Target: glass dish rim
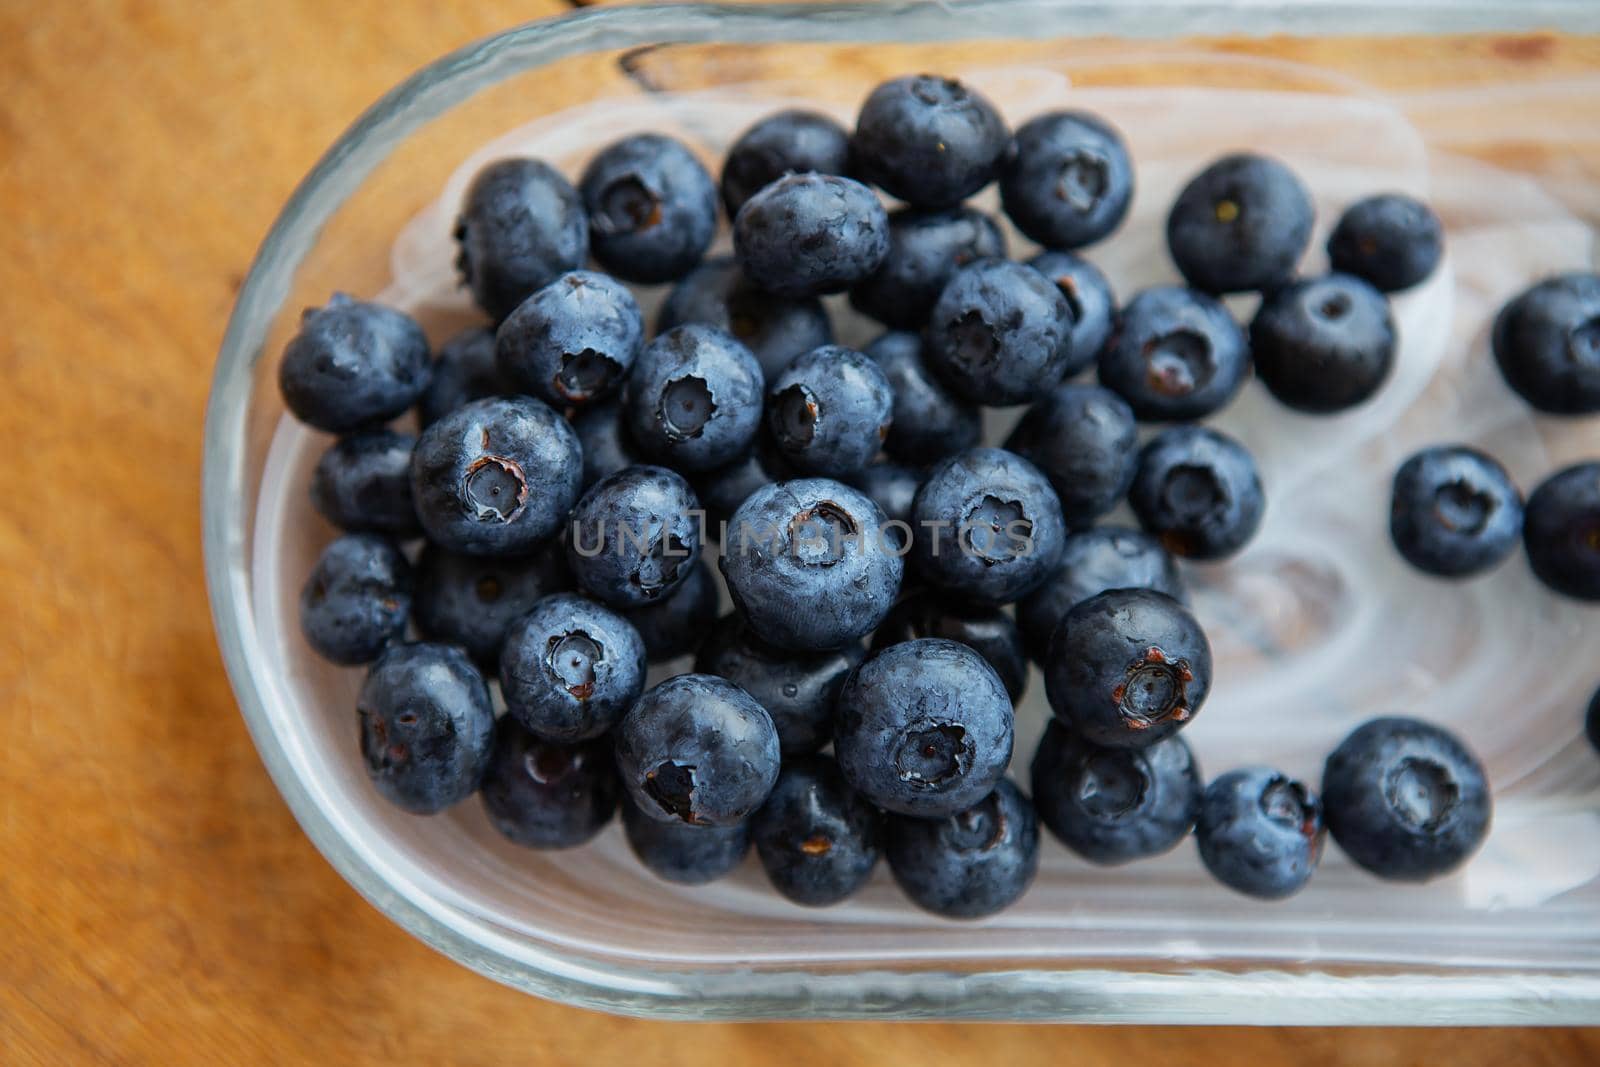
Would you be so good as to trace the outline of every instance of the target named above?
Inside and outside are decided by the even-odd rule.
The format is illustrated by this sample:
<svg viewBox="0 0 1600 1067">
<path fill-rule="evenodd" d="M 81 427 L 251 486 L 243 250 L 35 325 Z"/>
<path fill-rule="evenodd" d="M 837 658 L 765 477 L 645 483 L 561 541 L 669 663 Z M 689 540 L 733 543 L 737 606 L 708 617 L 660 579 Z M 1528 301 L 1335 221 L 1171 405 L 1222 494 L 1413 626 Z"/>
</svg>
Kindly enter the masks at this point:
<svg viewBox="0 0 1600 1067">
<path fill-rule="evenodd" d="M 662 1018 L 880 1018 L 1054 1020 L 1160 1023 L 1302 1024 L 1593 1024 L 1600 1021 L 1600 978 L 1574 974 L 1514 971 L 1469 974 L 1288 972 L 1281 969 L 1146 971 L 1104 969 L 944 971 L 671 971 L 565 957 L 554 951 L 511 946 L 505 933 L 441 903 L 409 898 L 349 846 L 300 784 L 264 709 L 263 661 L 254 627 L 246 549 L 250 531 L 237 504 L 245 487 L 247 412 L 263 338 L 289 291 L 290 280 L 326 222 L 398 142 L 451 107 L 504 77 L 578 54 L 660 44 L 932 42 L 1037 33 L 1036 19 L 1052 19 L 1052 31 L 1137 38 L 1230 34 L 1414 33 L 1511 31 L 1541 29 L 1600 33 L 1600 8 L 1585 0 L 1546 0 L 1515 6 L 1499 0 L 1321 0 L 1289 6 L 1258 0 L 1158 0 L 917 2 L 735 6 L 696 4 L 586 9 L 509 29 L 440 57 L 385 94 L 340 136 L 297 187 L 262 242 L 229 317 L 208 400 L 203 446 L 202 539 L 214 629 L 241 712 L 273 781 L 314 845 L 360 894 L 408 932 L 461 964 L 509 986 L 579 1007 Z"/>
</svg>

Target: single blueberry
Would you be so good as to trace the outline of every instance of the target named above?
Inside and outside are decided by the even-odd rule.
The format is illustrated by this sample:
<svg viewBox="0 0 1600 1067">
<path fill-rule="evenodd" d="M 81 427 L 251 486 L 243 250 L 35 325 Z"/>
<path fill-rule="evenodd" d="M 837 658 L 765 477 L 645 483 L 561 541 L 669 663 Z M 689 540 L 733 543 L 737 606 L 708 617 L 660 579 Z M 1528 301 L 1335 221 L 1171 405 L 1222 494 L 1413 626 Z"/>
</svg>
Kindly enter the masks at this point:
<svg viewBox="0 0 1600 1067">
<path fill-rule="evenodd" d="M 1350 274 L 1331 274 L 1323 277 L 1296 281 L 1266 295 L 1250 326 L 1250 347 L 1257 376 L 1279 401 L 1294 409 L 1312 413 L 1330 413 L 1344 410 L 1370 399 L 1390 376 L 1399 340 L 1387 298 L 1373 286 Z"/>
<path fill-rule="evenodd" d="M 1200 560 L 1219 560 L 1237 552 L 1256 534 L 1266 505 L 1255 461 L 1242 444 L 1225 434 L 1201 426 L 1178 426 L 1159 433 L 1140 450 L 1136 475 L 1127 497 L 1141 525 L 1175 555 Z"/>
<path fill-rule="evenodd" d="M 627 840 L 636 857 L 658 877 L 671 882 L 690 885 L 704 884 L 726 875 L 739 865 L 749 850 L 751 839 L 751 825 L 746 820 L 726 827 L 662 821 L 645 814 L 625 793 L 621 803 L 623 824 Z"/>
<path fill-rule="evenodd" d="M 1095 364 L 1112 333 L 1117 315 L 1116 300 L 1109 282 L 1101 271 L 1086 259 L 1068 252 L 1044 251 L 1026 262 L 1054 284 L 1067 303 L 1072 318 L 1070 352 L 1063 371 L 1063 377 L 1070 377 Z"/>
<path fill-rule="evenodd" d="M 727 151 L 721 174 L 720 189 L 727 216 L 734 219 L 743 204 L 762 188 L 791 173 L 846 175 L 849 168 L 849 133 L 830 116 L 812 110 L 788 109 L 765 117 L 744 131 Z"/>
<path fill-rule="evenodd" d="M 1053 635 L 1045 668 L 1047 695 L 1055 715 L 1085 740 L 1109 748 L 1145 748 L 1173 735 L 1199 713 L 1210 689 L 1212 669 L 1211 646 L 1196 620 L 1181 603 L 1165 594 L 1146 589 L 1117 589 L 1101 593 L 1072 607 L 1063 618 Z"/>
<path fill-rule="evenodd" d="M 435 643 L 392 644 L 370 668 L 358 697 L 360 748 L 369 778 L 381 796 L 413 814 L 436 814 L 477 791 L 490 761 L 494 737 L 494 717 L 489 692 L 483 678 L 460 649 Z"/>
<path fill-rule="evenodd" d="M 768 381 L 774 378 L 794 357 L 835 340 L 828 315 L 816 297 L 781 297 L 758 288 L 742 275 L 733 257 L 716 257 L 706 261 L 677 284 L 662 303 L 657 320 L 658 334 L 685 323 L 703 323 L 725 330 L 751 349 Z"/>
<path fill-rule="evenodd" d="M 586 491 L 603 478 L 629 467 L 647 462 L 631 438 L 622 405 L 614 398 L 589 405 L 573 413 L 570 421 L 579 441 L 583 460 L 582 490 Z"/>
<path fill-rule="evenodd" d="M 943 290 L 931 312 L 925 336 L 924 358 L 957 394 L 991 406 L 1023 403 L 1060 381 L 1073 354 L 1072 338 L 1073 316 L 1066 299 L 1049 279 L 1029 265 L 1001 260 L 982 260 L 959 270 Z"/>
<path fill-rule="evenodd" d="M 411 566 L 391 540 L 377 534 L 351 533 L 337 538 L 323 550 L 303 587 L 298 604 L 301 630 L 309 645 L 324 658 L 338 664 L 351 665 L 369 662 L 403 632 L 413 593 Z"/>
<path fill-rule="evenodd" d="M 1016 623 L 1001 609 L 955 601 L 931 590 L 921 590 L 903 598 L 874 633 L 871 645 L 874 652 L 905 641 L 925 638 L 940 638 L 955 641 L 977 651 L 995 671 L 1002 681 L 1013 704 L 1020 700 L 1027 683 L 1027 659 Z"/>
<path fill-rule="evenodd" d="M 1018 601 L 1015 616 L 1029 655 L 1042 666 L 1046 664 L 1050 640 L 1061 619 L 1073 606 L 1110 589 L 1148 588 L 1183 601 L 1187 594 L 1175 560 L 1155 539 L 1139 530 L 1117 526 L 1103 526 L 1068 534 L 1058 568 L 1038 587 Z"/>
<path fill-rule="evenodd" d="M 501 834 L 519 845 L 539 849 L 559 849 L 579 846 L 594 838 L 612 818 L 620 793 L 609 744 L 603 739 L 568 745 L 541 739 L 522 726 L 513 716 L 505 715 L 496 724 L 494 746 L 481 787 L 481 798 L 490 822 Z"/>
<path fill-rule="evenodd" d="M 409 468 L 416 437 L 385 429 L 360 432 L 341 438 L 321 455 L 311 477 L 310 495 L 313 506 L 327 520 L 344 530 L 381 533 L 403 538 L 420 536 L 421 530 L 412 502 Z"/>
<path fill-rule="evenodd" d="M 659 663 L 694 653 L 705 639 L 718 615 L 718 589 L 710 565 L 702 558 L 694 563 L 683 582 L 671 593 L 651 604 L 624 612 L 625 616 L 638 632 L 644 644 L 649 662 Z"/>
<path fill-rule="evenodd" d="M 766 400 L 767 427 L 778 450 L 796 470 L 808 474 L 842 479 L 860 471 L 877 455 L 890 431 L 894 398 L 889 381 L 876 362 L 853 349 L 829 345 L 799 356 L 769 382 Z"/>
<path fill-rule="evenodd" d="M 1122 500 L 1132 483 L 1137 463 L 1137 427 L 1132 409 L 1117 394 L 1098 386 L 1065 384 L 1057 386 L 1027 410 L 1005 443 L 1006 448 L 1036 465 L 1047 476 L 1060 502 L 1063 519 L 1073 529 L 1087 528 Z"/>
<path fill-rule="evenodd" d="M 398 416 L 417 401 L 429 384 L 431 370 L 427 340 L 419 324 L 402 311 L 335 293 L 323 307 L 305 309 L 298 334 L 286 346 L 279 367 L 279 386 L 286 406 L 297 419 L 317 429 L 337 434 L 372 426 Z"/>
<path fill-rule="evenodd" d="M 913 206 L 934 209 L 954 207 L 995 179 L 1011 137 L 999 112 L 986 98 L 957 81 L 926 74 L 899 77 L 881 84 L 871 92 L 860 110 L 850 144 L 854 173 Z"/>
<path fill-rule="evenodd" d="M 808 173 L 788 175 L 761 189 L 741 206 L 733 226 L 734 251 L 742 271 L 756 286 L 779 295 L 794 298 L 841 292 L 869 276 L 882 265 L 889 248 L 889 226 L 886 211 L 872 190 L 858 182 L 834 175 Z"/>
<path fill-rule="evenodd" d="M 915 333 L 889 332 L 874 340 L 864 352 L 876 362 L 887 381 L 893 394 L 892 417 L 883 449 L 902 460 L 920 465 L 976 447 L 981 437 L 981 413 L 978 405 L 948 390 L 940 380 L 932 375 L 924 360 L 922 339 Z"/>
<path fill-rule="evenodd" d="M 491 672 L 498 668 L 500 650 L 509 627 L 545 596 L 570 589 L 573 583 L 560 542 L 554 541 L 541 545 L 525 556 L 498 558 L 468 557 L 429 544 L 418 559 L 412 614 L 419 632 L 426 640 L 461 646 L 480 667 Z"/>
<path fill-rule="evenodd" d="M 541 600 L 509 627 L 500 653 L 499 675 L 508 713 L 541 738 L 568 744 L 600 737 L 618 722 L 644 690 L 646 659 L 644 644 L 634 627 L 619 613 L 575 593 L 556 593 Z"/>
<path fill-rule="evenodd" d="M 1554 414 L 1589 414 L 1600 412 L 1600 273 L 1575 272 L 1550 277 L 1529 288 L 1507 303 L 1495 318 L 1492 344 L 1495 359 L 1508 384 L 1538 411 Z"/>
<path fill-rule="evenodd" d="M 717 196 L 715 182 L 683 143 L 657 133 L 630 135 L 604 148 L 585 169 L 579 187 L 589 222 L 592 254 L 606 271 L 628 282 L 659 283 L 682 278 L 700 261 L 716 232 Z"/>
<path fill-rule="evenodd" d="M 971 208 L 963 207 L 944 211 L 921 211 L 905 207 L 888 214 L 888 252 L 877 269 L 850 288 L 850 303 L 854 308 L 896 330 L 917 330 L 926 322 L 931 308 L 957 269 L 981 259 L 1007 257 L 1005 237 L 992 218 Z"/>
<path fill-rule="evenodd" d="M 1250 373 L 1250 355 L 1244 332 L 1220 302 L 1196 290 L 1162 285 L 1136 294 L 1120 313 L 1114 333 L 1099 356 L 1098 373 L 1100 383 L 1123 397 L 1142 421 L 1193 421 L 1220 410 L 1236 396 Z"/>
<path fill-rule="evenodd" d="M 930 820 L 953 815 L 982 800 L 1002 778 L 1012 755 L 1014 728 L 1012 705 L 1002 680 L 980 654 L 967 646 L 945 639 L 927 638 L 896 643 L 867 657 L 847 678 L 836 700 L 834 751 L 847 780 L 873 803 L 889 811 Z"/>
<path fill-rule="evenodd" d="M 418 401 L 419 423 L 424 429 L 445 415 L 471 401 L 514 392 L 501 377 L 495 359 L 495 332 L 487 327 L 473 327 L 456 334 L 439 349 L 427 388 Z"/>
<path fill-rule="evenodd" d="M 1037 874 L 1039 834 L 1037 816 L 1028 798 L 1009 780 L 1000 780 L 991 794 L 964 810 L 936 820 L 892 815 L 887 820 L 885 853 L 892 874 L 905 895 L 919 907 L 946 918 L 971 919 L 990 915 L 1012 905 L 1026 890 Z"/>
<path fill-rule="evenodd" d="M 1535 576 L 1551 589 L 1563 595 L 1584 600 L 1600 600 L 1600 461 L 1571 465 L 1546 478 L 1529 497 L 1524 512 L 1523 535 L 1525 551 Z"/>
<path fill-rule="evenodd" d="M 1361 277 L 1383 292 L 1397 292 L 1418 285 L 1435 271 L 1443 257 L 1443 227 L 1437 215 L 1425 204 L 1407 195 L 1390 193 L 1371 196 L 1352 204 L 1340 217 L 1328 241 L 1327 250 L 1333 270 Z"/>
<path fill-rule="evenodd" d="M 1324 833 L 1322 808 L 1312 790 L 1268 767 L 1250 767 L 1229 772 L 1214 780 L 1204 791 L 1195 830 L 1201 859 L 1214 878 L 1235 891 L 1264 900 L 1282 900 L 1303 888 L 1317 867 L 1323 849 Z"/>
<path fill-rule="evenodd" d="M 1055 111 L 1038 116 L 1019 127 L 1001 173 L 1000 186 L 1003 209 L 1020 231 L 1039 244 L 1055 249 L 1075 249 L 1100 241 L 1116 229 L 1126 216 L 1134 191 L 1134 172 L 1126 146 L 1118 130 L 1099 117 L 1084 111 Z"/>
<path fill-rule="evenodd" d="M 1309 193 L 1298 177 L 1278 159 L 1242 152 L 1224 157 L 1204 168 L 1182 189 L 1168 216 L 1166 230 L 1168 246 L 1176 266 L 1190 285 L 1213 294 L 1272 289 L 1290 281 L 1308 244 L 1315 214 Z"/>
<path fill-rule="evenodd" d="M 1390 516 L 1390 534 L 1400 554 L 1416 568 L 1439 576 L 1462 577 L 1482 573 L 1506 558 L 1515 548 L 1522 533 L 1523 507 L 1521 496 L 1505 469 L 1490 456 L 1466 446 L 1435 446 L 1423 450 L 1406 459 L 1395 475 Z"/>
<path fill-rule="evenodd" d="M 764 375 L 752 352 L 728 332 L 700 323 L 677 326 L 653 340 L 641 353 L 625 389 L 624 406 L 632 438 L 646 455 L 684 471 L 703 471 L 734 461 L 747 450 L 760 428 Z"/>
<path fill-rule="evenodd" d="M 687 578 L 700 554 L 701 538 L 699 505 L 689 484 L 676 472 L 655 466 L 632 466 L 602 479 L 586 492 L 574 510 L 568 546 L 568 564 L 582 589 L 616 608 L 629 609 L 656 603 L 671 595 Z"/>
<path fill-rule="evenodd" d="M 531 159 L 504 159 L 488 165 L 476 175 L 467 192 L 453 233 L 459 246 L 456 265 L 479 307 L 497 322 L 511 313 L 524 299 L 562 273 L 582 267 L 589 253 L 589 221 L 575 189 L 559 172 L 542 161 Z"/>
<path fill-rule="evenodd" d="M 533 395 L 559 408 L 586 406 L 615 392 L 631 368 L 644 340 L 641 312 L 631 291 L 607 275 L 584 270 L 566 273 L 534 293 L 506 318 L 496 334 L 496 360 L 501 373 L 517 390 Z"/>
<path fill-rule="evenodd" d="M 798 904 L 815 907 L 832 905 L 846 899 L 867 884 L 882 849 L 882 820 L 879 812 L 849 785 L 831 756 L 804 756 L 785 765 L 768 800 L 750 821 L 757 853 L 772 885 L 782 896 Z"/>
</svg>

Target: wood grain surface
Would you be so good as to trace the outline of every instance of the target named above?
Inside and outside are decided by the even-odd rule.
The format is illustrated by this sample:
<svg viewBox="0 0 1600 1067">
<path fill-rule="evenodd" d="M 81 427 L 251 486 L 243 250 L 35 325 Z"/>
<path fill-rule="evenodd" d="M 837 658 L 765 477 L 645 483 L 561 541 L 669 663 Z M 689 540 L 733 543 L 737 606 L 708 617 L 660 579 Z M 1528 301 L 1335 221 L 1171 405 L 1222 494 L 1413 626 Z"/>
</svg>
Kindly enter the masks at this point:
<svg viewBox="0 0 1600 1067">
<path fill-rule="evenodd" d="M 8 1064 L 333 1062 L 538 1063 L 678 1065 L 804 1063 L 1332 1064 L 1562 1064 L 1600 1061 L 1600 1035 L 1579 1031 L 1299 1031 L 869 1024 L 684 1025 L 610 1018 L 538 1001 L 474 975 L 420 945 L 360 899 L 305 840 L 262 769 L 238 715 L 212 637 L 201 573 L 198 494 L 202 411 L 225 316 L 258 241 L 295 183 L 353 116 L 400 78 L 444 51 L 512 23 L 565 10 L 551 0 L 449 4 L 431 0 L 213 0 L 102 0 L 72 5 L 0 0 L 0 710 L 0 1061 Z M 1545 36 L 1460 44 L 1455 77 L 1523 62 L 1595 67 L 1595 49 Z M 1415 79 L 1404 42 L 1367 47 L 1249 42 L 1239 48 L 1316 59 L 1383 82 Z"/>
</svg>

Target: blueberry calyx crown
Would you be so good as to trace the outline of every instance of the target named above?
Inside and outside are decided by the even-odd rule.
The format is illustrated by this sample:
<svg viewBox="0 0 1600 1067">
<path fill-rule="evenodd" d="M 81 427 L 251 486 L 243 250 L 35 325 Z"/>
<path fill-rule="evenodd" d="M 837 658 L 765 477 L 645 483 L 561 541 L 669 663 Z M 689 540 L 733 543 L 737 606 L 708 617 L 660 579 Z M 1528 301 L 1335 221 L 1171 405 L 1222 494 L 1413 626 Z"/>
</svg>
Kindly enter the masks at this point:
<svg viewBox="0 0 1600 1067">
<path fill-rule="evenodd" d="M 568 693 L 579 701 L 587 700 L 594 692 L 596 684 L 596 666 L 604 657 L 604 647 L 590 635 L 582 630 L 577 630 L 552 636 L 547 643 L 546 662 L 551 671 L 561 682 Z"/>
<path fill-rule="evenodd" d="M 963 778 L 972 762 L 973 744 L 962 725 L 944 722 L 922 723 L 903 734 L 895 759 L 896 772 L 900 780 L 915 787 L 938 787 L 947 782 Z"/>
<path fill-rule="evenodd" d="M 463 495 L 478 521 L 509 523 L 521 513 L 529 496 L 529 488 L 526 477 L 520 465 L 512 459 L 498 456 L 482 456 L 471 464 L 463 481 Z"/>
<path fill-rule="evenodd" d="M 1193 713 L 1188 703 L 1187 686 L 1195 678 L 1187 659 L 1169 657 L 1160 647 L 1150 646 L 1143 655 L 1128 665 L 1125 681 L 1113 688 L 1112 697 L 1127 727 L 1137 732 L 1167 721 L 1185 722 Z"/>
<path fill-rule="evenodd" d="M 1399 761 L 1385 776 L 1384 787 L 1385 801 L 1401 823 L 1410 829 L 1426 834 L 1435 833 L 1447 823 L 1456 809 L 1460 793 L 1459 786 L 1447 767 L 1426 758 L 1408 757 Z"/>
</svg>

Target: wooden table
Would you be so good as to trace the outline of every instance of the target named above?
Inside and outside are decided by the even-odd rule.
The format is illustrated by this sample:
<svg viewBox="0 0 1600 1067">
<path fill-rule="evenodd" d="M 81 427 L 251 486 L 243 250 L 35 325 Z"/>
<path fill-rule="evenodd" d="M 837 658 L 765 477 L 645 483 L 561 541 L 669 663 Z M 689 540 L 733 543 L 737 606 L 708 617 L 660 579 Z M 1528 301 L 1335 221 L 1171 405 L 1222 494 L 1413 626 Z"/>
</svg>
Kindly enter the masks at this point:
<svg viewBox="0 0 1600 1067">
<path fill-rule="evenodd" d="M 1212 1031 L 880 1024 L 673 1025 L 604 1017 L 529 999 L 466 971 L 414 941 L 355 895 L 302 836 L 256 758 L 218 660 L 201 575 L 198 495 L 201 415 L 223 323 L 255 246 L 294 184 L 355 114 L 395 81 L 441 52 L 518 20 L 560 12 L 553 0 L 448 4 L 430 0 L 101 2 L 79 5 L 0 4 L 0 722 L 0 1060 L 7 1063 L 552 1062 L 675 1065 L 856 1062 L 1317 1065 L 1339 1061 L 1526 1065 L 1600 1061 L 1600 1035 L 1572 1031 L 1398 1032 Z M 1504 40 L 1462 63 L 1574 60 L 1561 41 Z M 1404 78 L 1403 52 L 1342 57 Z"/>
</svg>

